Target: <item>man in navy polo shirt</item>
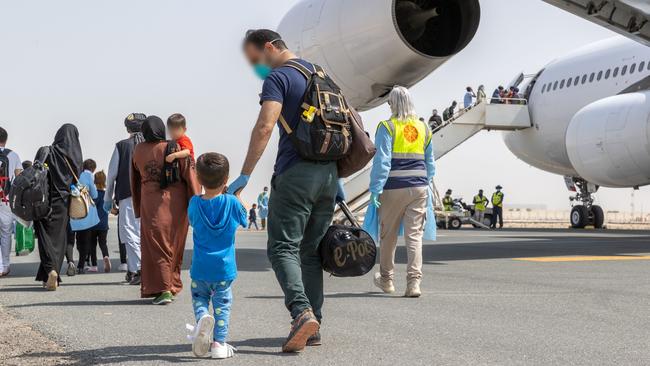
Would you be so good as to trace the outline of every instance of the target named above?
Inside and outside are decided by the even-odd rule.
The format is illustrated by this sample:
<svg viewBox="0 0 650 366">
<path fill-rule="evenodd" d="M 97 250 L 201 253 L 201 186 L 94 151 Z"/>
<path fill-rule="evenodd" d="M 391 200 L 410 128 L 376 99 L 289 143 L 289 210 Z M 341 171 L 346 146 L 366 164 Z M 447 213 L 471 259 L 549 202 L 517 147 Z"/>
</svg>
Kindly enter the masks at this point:
<svg viewBox="0 0 650 366">
<path fill-rule="evenodd" d="M 261 29 L 248 32 L 243 44 L 243 52 L 257 75 L 264 80 L 261 96 L 261 110 L 252 134 L 246 159 L 240 175 L 230 186 L 229 192 L 234 193 L 245 187 L 272 134 L 274 126 L 278 124 L 280 136 L 279 146 L 271 188 L 268 222 L 268 256 L 285 297 L 285 303 L 293 319 L 290 333 L 283 347 L 283 352 L 299 352 L 307 346 L 320 344 L 320 324 L 323 301 L 323 276 L 318 247 L 332 220 L 337 194 L 337 162 L 318 162 L 302 160 L 285 131 L 279 124 L 280 113 L 284 116 L 291 128 L 295 129 L 299 122 L 301 106 L 308 81 L 299 71 L 284 65 L 288 60 L 295 60 L 312 70 L 312 64 L 299 58 L 289 50 L 279 34 L 270 30 Z"/>
</svg>

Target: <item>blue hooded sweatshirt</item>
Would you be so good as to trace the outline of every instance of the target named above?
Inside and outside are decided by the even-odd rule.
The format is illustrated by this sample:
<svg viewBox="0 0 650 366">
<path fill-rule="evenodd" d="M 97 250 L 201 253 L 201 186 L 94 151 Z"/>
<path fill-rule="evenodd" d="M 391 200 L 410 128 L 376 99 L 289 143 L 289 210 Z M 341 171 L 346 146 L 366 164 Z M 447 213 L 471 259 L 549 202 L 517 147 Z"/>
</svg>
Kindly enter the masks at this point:
<svg viewBox="0 0 650 366">
<path fill-rule="evenodd" d="M 234 280 L 237 276 L 237 272 L 235 252 L 235 234 L 239 226 L 246 227 L 247 221 L 246 210 L 236 197 L 232 195 L 223 194 L 208 200 L 200 196 L 194 196 L 190 201 L 188 209 L 188 217 L 193 230 L 193 237 L 194 245 L 192 263 L 190 275 L 193 280 L 213 282 Z"/>
</svg>

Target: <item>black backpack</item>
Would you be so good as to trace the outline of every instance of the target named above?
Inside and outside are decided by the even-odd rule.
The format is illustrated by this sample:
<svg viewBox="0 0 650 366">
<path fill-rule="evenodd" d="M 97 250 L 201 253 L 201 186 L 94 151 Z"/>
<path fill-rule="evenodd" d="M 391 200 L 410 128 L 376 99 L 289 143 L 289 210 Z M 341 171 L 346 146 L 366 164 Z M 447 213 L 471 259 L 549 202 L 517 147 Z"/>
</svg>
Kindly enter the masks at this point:
<svg viewBox="0 0 650 366">
<path fill-rule="evenodd" d="M 14 215 L 25 221 L 37 221 L 46 218 L 50 213 L 48 170 L 47 164 L 45 162 L 47 158 L 47 153 L 40 159 L 34 161 L 33 165 L 25 170 L 14 179 L 9 195 L 9 201 L 10 207 Z"/>
<path fill-rule="evenodd" d="M 374 266 L 376 261 L 377 249 L 375 242 L 369 234 L 360 228 L 356 220 L 352 215 L 345 202 L 339 202 L 339 206 L 353 226 L 341 225 L 332 225 L 323 238 L 319 246 L 319 251 L 323 270 L 336 277 L 353 277 L 362 276 L 368 273 Z"/>
<path fill-rule="evenodd" d="M 352 142 L 351 125 L 351 112 L 339 87 L 324 71 L 320 66 L 313 65 L 314 70 L 310 70 L 300 63 L 294 60 L 290 60 L 285 65 L 299 71 L 307 80 L 307 88 L 299 111 L 300 118 L 295 130 L 291 128 L 284 117 L 280 115 L 280 122 L 292 141 L 299 155 L 305 160 L 320 161 L 336 161 L 348 156 Z"/>
<path fill-rule="evenodd" d="M 0 198 L 6 202 L 10 191 L 11 186 L 11 182 L 10 175 L 11 177 L 9 156 L 12 150 L 4 148 L 0 153 Z"/>
</svg>

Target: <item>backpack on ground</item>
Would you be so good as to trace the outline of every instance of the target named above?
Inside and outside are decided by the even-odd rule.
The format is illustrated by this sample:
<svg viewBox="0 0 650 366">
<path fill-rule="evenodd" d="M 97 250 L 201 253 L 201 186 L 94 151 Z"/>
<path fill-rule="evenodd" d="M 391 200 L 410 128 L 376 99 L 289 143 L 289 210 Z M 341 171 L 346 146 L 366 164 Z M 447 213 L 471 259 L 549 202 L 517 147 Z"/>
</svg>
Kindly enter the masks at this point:
<svg viewBox="0 0 650 366">
<path fill-rule="evenodd" d="M 9 154 L 11 153 L 11 150 L 5 148 L 0 151 L 0 199 L 5 202 L 9 199 L 8 198 L 11 186 L 11 178 Z"/>
<path fill-rule="evenodd" d="M 285 65 L 299 71 L 307 80 L 307 88 L 299 111 L 300 115 L 299 122 L 294 131 L 281 114 L 280 119 L 281 124 L 293 143 L 300 156 L 305 160 L 320 161 L 338 161 L 348 155 L 352 144 L 351 123 L 351 113 L 346 101 L 339 87 L 325 72 L 320 66 L 313 65 L 313 71 L 294 60 L 290 60 Z"/>
<path fill-rule="evenodd" d="M 376 261 L 377 249 L 375 242 L 369 234 L 361 228 L 356 220 L 353 216 L 345 202 L 341 201 L 339 206 L 350 222 L 352 226 L 344 225 L 331 225 L 319 245 L 319 252 L 323 270 L 336 277 L 353 277 L 362 276 L 368 273 L 374 266 Z"/>
<path fill-rule="evenodd" d="M 34 161 L 33 165 L 25 170 L 19 175 L 13 181 L 9 195 L 9 205 L 14 215 L 25 221 L 37 221 L 46 218 L 50 212 L 48 170 L 46 162 L 47 158 L 47 154 L 40 159 Z"/>
</svg>

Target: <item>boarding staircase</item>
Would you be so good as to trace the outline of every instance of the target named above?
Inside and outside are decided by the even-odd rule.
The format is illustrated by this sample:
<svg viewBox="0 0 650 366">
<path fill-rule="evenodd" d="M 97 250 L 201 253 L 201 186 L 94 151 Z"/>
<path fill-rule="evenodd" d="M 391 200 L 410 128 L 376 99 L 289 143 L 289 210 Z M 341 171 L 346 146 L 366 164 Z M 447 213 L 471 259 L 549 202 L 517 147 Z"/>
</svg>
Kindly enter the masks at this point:
<svg viewBox="0 0 650 366">
<path fill-rule="evenodd" d="M 469 108 L 462 110 L 433 131 L 432 142 L 434 146 L 434 153 L 437 160 L 441 158 L 464 142 L 483 130 L 514 131 L 532 127 L 526 99 L 510 99 L 508 104 L 497 104 L 479 103 Z M 371 164 L 361 171 L 348 178 L 344 182 L 347 201 L 351 211 L 356 214 L 360 213 L 368 206 L 370 195 L 369 189 Z M 343 220 L 343 214 L 337 211 L 335 215 L 335 220 Z"/>
</svg>

